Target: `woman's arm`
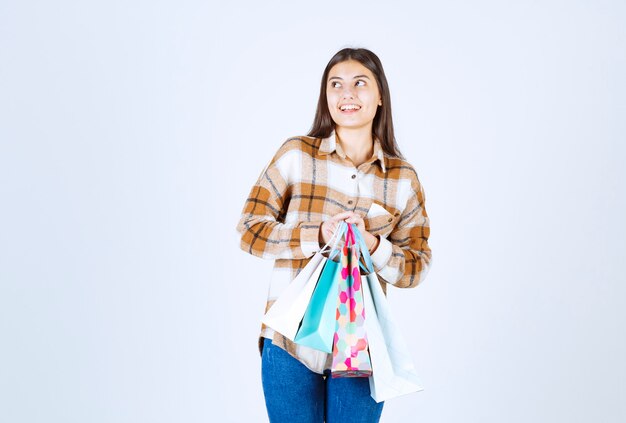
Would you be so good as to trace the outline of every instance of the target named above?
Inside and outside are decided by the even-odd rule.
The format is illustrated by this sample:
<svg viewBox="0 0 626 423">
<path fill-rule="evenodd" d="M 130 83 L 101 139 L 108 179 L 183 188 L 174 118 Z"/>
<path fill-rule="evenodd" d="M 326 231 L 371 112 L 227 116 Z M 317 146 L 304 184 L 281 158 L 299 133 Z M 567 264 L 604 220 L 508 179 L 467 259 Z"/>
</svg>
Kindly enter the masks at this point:
<svg viewBox="0 0 626 423">
<path fill-rule="evenodd" d="M 323 221 L 296 222 L 289 224 L 283 223 L 289 201 L 289 175 L 300 171 L 301 155 L 301 150 L 298 146 L 300 139 L 289 139 L 283 144 L 254 184 L 244 205 L 241 217 L 237 225 L 237 230 L 241 235 L 240 247 L 245 251 L 253 255 L 267 259 L 301 259 L 310 257 L 320 249 L 319 242 L 320 225 Z"/>
<path fill-rule="evenodd" d="M 425 197 L 423 188 L 416 176 L 411 184 L 412 192 L 397 224 L 389 235 L 388 239 L 381 237 L 379 244 L 371 256 L 377 274 L 387 282 L 401 288 L 408 288 L 417 286 L 427 275 L 431 262 L 432 255 L 428 242 L 430 231 L 429 219 L 425 207 Z"/>
</svg>

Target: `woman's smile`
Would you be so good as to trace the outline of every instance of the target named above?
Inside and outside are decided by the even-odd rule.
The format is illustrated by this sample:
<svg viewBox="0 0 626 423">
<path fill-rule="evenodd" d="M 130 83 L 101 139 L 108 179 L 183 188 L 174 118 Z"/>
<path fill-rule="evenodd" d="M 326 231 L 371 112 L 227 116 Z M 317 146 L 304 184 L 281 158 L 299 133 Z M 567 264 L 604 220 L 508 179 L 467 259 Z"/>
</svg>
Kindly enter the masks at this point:
<svg viewBox="0 0 626 423">
<path fill-rule="evenodd" d="M 349 114 L 358 112 L 361 108 L 362 107 L 357 104 L 352 103 L 348 104 L 340 105 L 339 108 L 342 113 Z"/>
</svg>

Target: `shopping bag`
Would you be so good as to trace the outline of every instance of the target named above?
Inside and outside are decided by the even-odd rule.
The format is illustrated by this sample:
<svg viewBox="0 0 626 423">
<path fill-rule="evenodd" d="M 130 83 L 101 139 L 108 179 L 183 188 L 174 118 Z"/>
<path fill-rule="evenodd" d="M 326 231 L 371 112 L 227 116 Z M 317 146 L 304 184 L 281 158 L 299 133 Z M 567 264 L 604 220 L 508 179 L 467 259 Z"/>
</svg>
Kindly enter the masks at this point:
<svg viewBox="0 0 626 423">
<path fill-rule="evenodd" d="M 408 348 L 400 332 L 391 315 L 386 298 L 375 273 L 371 273 L 365 277 L 363 284 L 363 293 L 367 315 L 365 322 L 369 345 L 369 351 L 373 373 L 369 378 L 371 397 L 377 402 L 383 401 L 403 395 L 424 390 L 416 373 Z"/>
<path fill-rule="evenodd" d="M 359 256 L 361 252 L 367 253 L 367 248 L 363 249 L 358 241 L 354 232 L 359 230 L 351 223 L 347 229 L 341 256 L 341 276 L 338 281 L 338 296 L 336 300 L 336 321 L 333 345 L 331 373 L 332 377 L 366 377 L 372 374 L 365 323 L 366 317 L 359 264 Z"/>
<path fill-rule="evenodd" d="M 341 231 L 345 229 L 340 226 L 325 246 L 313 256 L 307 264 L 283 291 L 263 317 L 262 322 L 267 326 L 278 332 L 290 340 L 294 340 L 303 317 L 320 275 L 325 266 L 327 259 L 323 254 L 330 249 L 331 253 L 337 250 L 337 246 L 343 235 Z"/>
<path fill-rule="evenodd" d="M 337 238 L 330 253 L 329 259 L 325 262 L 325 266 L 312 295 L 298 331 L 295 338 L 296 343 L 329 353 L 331 353 L 335 326 L 336 300 L 338 293 L 338 279 L 340 275 L 339 263 L 333 260 L 342 251 L 336 247 L 347 229 L 347 224 L 341 221 L 337 230 Z"/>
<path fill-rule="evenodd" d="M 339 263 L 332 260 L 326 260 L 324 268 L 316 286 L 305 313 L 300 327 L 295 338 L 296 343 L 329 353 L 332 352 L 333 337 L 335 328 L 335 324 L 336 304 L 338 292 L 338 280 L 341 276 Z"/>
<path fill-rule="evenodd" d="M 293 340 L 297 332 L 301 320 L 314 289 L 321 271 L 323 270 L 326 259 L 322 254 L 316 253 L 296 277 L 285 289 L 272 305 L 263 317 L 262 322 L 267 326 L 280 333 L 289 339 Z"/>
</svg>

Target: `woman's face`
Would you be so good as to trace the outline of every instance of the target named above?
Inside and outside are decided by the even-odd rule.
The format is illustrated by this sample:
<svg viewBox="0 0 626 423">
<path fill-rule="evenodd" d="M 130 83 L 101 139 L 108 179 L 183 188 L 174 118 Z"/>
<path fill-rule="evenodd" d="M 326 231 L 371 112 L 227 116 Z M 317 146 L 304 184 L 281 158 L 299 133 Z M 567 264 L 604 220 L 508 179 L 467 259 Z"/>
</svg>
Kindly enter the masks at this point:
<svg viewBox="0 0 626 423">
<path fill-rule="evenodd" d="M 332 67 L 328 75 L 326 92 L 328 106 L 331 116 L 337 127 L 341 127 L 354 129 L 371 127 L 379 105 L 381 105 L 381 98 L 375 77 L 371 71 L 357 61 L 349 60 L 337 64 Z"/>
</svg>

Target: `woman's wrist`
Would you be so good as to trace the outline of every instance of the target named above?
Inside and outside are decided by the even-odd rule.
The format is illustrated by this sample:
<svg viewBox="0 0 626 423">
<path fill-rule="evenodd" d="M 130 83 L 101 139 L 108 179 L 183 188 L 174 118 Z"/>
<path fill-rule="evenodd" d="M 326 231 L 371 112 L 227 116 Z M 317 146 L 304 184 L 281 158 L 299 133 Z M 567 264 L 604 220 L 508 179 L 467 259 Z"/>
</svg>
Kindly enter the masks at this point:
<svg viewBox="0 0 626 423">
<path fill-rule="evenodd" d="M 373 254 L 377 248 L 379 244 L 380 240 L 378 236 L 373 235 L 368 232 L 366 236 L 367 239 L 368 237 L 368 242 L 367 240 L 366 245 L 370 254 Z"/>
</svg>

